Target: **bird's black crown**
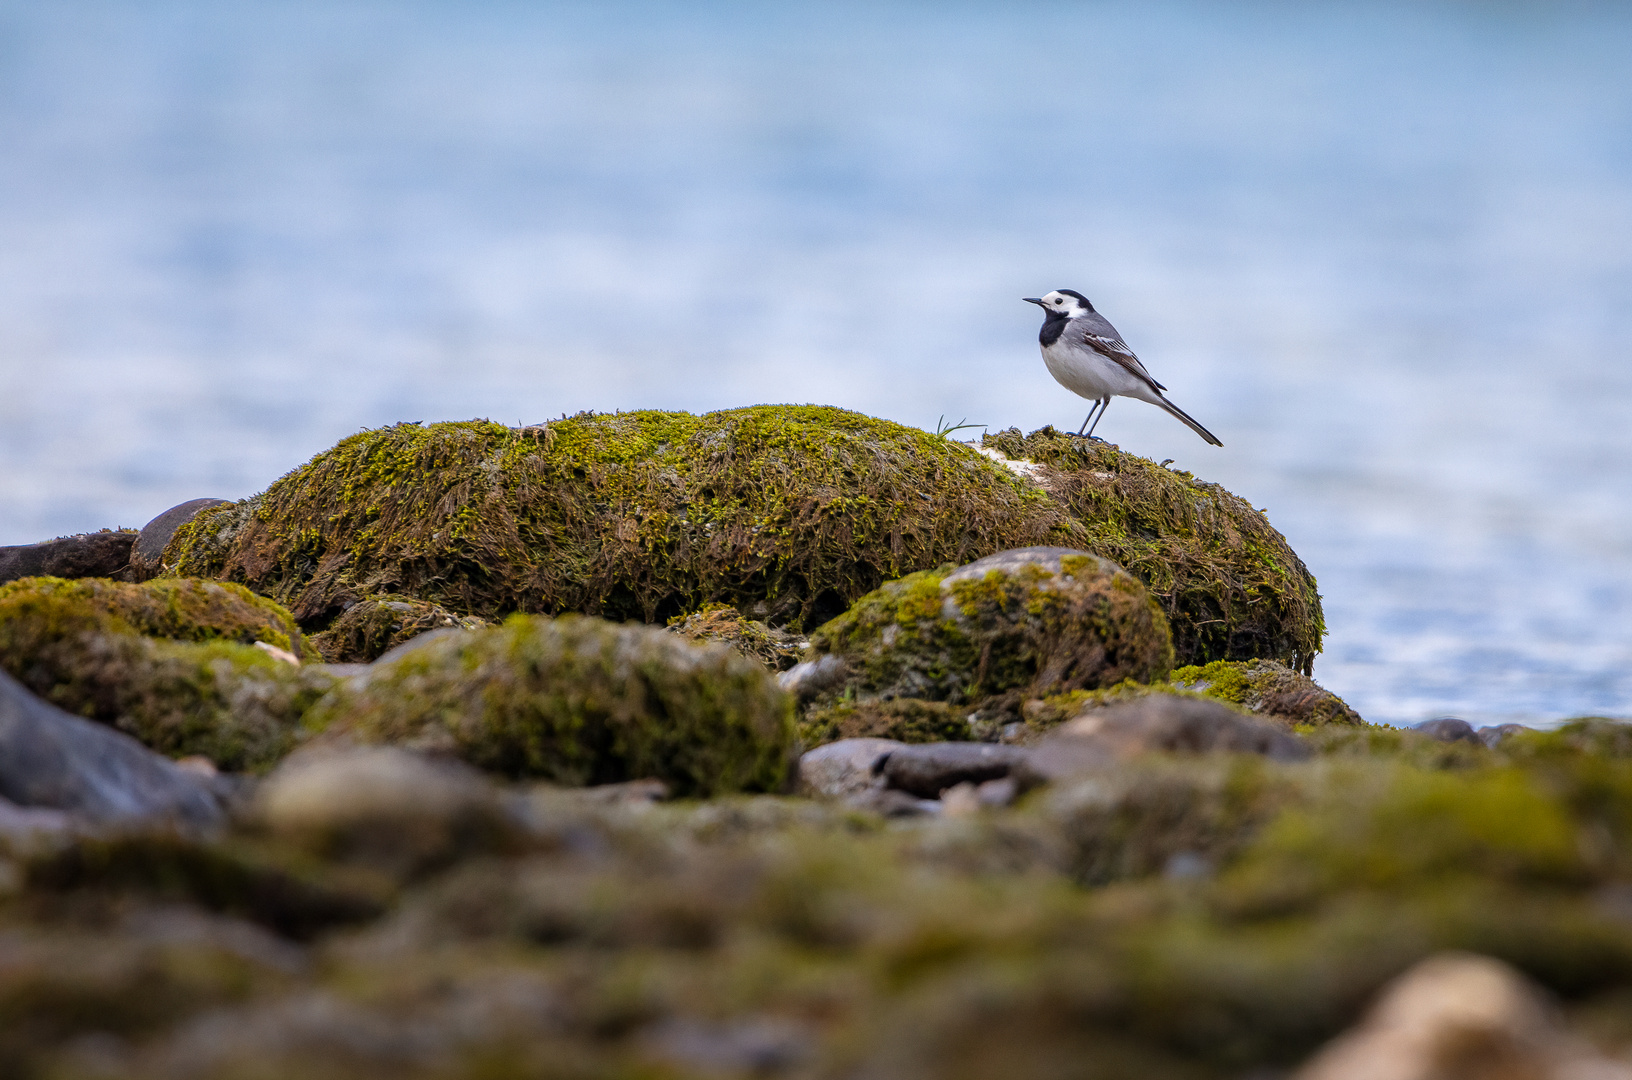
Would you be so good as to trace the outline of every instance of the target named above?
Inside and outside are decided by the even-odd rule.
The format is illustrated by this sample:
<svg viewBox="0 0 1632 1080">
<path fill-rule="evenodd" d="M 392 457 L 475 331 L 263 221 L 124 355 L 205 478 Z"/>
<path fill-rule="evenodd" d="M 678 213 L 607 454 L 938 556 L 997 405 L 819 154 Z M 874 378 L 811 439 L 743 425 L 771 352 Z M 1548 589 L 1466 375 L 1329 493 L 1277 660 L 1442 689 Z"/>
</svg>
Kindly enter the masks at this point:
<svg viewBox="0 0 1632 1080">
<path fill-rule="evenodd" d="M 1089 300 L 1079 292 L 1069 289 L 1060 289 L 1056 291 L 1064 295 L 1072 297 L 1080 301 L 1083 306 L 1086 310 L 1091 312 L 1095 310 Z"/>
</svg>

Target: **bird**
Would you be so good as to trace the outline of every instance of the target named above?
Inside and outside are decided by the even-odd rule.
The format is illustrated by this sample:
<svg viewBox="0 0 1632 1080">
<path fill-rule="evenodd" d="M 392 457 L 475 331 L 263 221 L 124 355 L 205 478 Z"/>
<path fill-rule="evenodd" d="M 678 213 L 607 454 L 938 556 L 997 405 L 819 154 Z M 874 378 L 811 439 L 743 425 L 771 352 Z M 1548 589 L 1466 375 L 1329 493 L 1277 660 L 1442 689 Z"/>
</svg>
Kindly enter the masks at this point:
<svg viewBox="0 0 1632 1080">
<path fill-rule="evenodd" d="M 1154 380 L 1111 323 L 1098 313 L 1086 297 L 1071 289 L 1060 289 L 1041 297 L 1021 298 L 1043 308 L 1046 316 L 1039 335 L 1042 356 L 1050 373 L 1063 387 L 1095 403 L 1076 436 L 1090 439 L 1112 396 L 1126 396 L 1154 404 L 1176 417 L 1213 446 L 1224 445 L 1213 434 L 1163 395 L 1166 387 Z"/>
</svg>

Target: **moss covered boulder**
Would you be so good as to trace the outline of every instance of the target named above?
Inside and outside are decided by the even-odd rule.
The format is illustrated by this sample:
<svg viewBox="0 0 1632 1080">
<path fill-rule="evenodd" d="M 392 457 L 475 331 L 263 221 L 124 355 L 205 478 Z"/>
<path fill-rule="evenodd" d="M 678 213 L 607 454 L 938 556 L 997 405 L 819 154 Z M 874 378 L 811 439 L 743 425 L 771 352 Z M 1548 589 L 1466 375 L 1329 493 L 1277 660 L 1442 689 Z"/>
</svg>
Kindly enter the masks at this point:
<svg viewBox="0 0 1632 1080">
<path fill-rule="evenodd" d="M 1112 560 L 1142 581 L 1159 601 L 1173 630 L 1175 652 L 1180 664 L 1201 664 L 1216 660 L 1276 659 L 1307 675 L 1326 631 L 1315 579 L 1261 510 L 1219 486 L 1122 451 L 1107 443 L 1089 443 L 1046 427 L 1027 436 L 1013 428 L 983 437 L 982 446 L 1007 458 L 1035 463 L 1027 472 L 1066 509 L 1081 532 L 1069 543 Z"/>
<path fill-rule="evenodd" d="M 812 406 L 755 406 L 700 415 L 658 411 L 574 416 L 519 430 L 488 422 L 405 424 L 353 435 L 243 503 L 205 510 L 176 533 L 163 557 L 171 572 L 234 580 L 287 604 L 306 628 L 320 631 L 354 603 L 388 592 L 410 596 L 462 614 L 494 619 L 514 612 L 583 614 L 658 624 L 713 603 L 734 606 L 749 619 L 798 631 L 823 623 L 887 580 L 1025 545 L 1062 545 L 1109 557 L 1146 583 L 1172 622 L 1179 663 L 1267 657 L 1306 669 L 1324 633 L 1314 581 L 1261 513 L 1224 490 L 1099 443 L 1085 450 L 1048 428 L 1024 438 L 1016 430 L 991 437 L 982 449 L 841 409 Z M 993 459 L 1004 454 L 1042 463 L 1013 469 Z"/>
<path fill-rule="evenodd" d="M 304 624 L 324 624 L 350 603 L 381 592 L 400 592 L 474 615 L 571 612 L 657 623 L 715 601 L 778 625 L 825 621 L 883 582 L 918 569 L 1047 540 L 1069 523 L 1047 494 L 959 444 L 915 429 L 831 407 L 762 406 L 698 415 L 653 411 L 572 417 L 519 430 L 488 422 L 404 424 L 354 435 L 243 503 L 203 512 L 173 538 L 165 560 L 188 573 L 232 579 L 286 602 Z"/>
<path fill-rule="evenodd" d="M 301 713 L 330 687 L 332 678 L 278 656 L 316 658 L 288 611 L 238 585 L 188 579 L 159 579 L 136 585 L 101 579 L 70 579 L 26 578 L 0 586 L 0 666 L 41 697 L 70 712 L 114 725 L 156 750 L 174 756 L 202 754 L 227 769 L 262 768 L 274 762 L 293 745 Z"/>
<path fill-rule="evenodd" d="M 653 777 L 669 782 L 680 795 L 776 789 L 786 772 L 792 739 L 791 703 L 764 668 L 725 647 L 692 644 L 662 630 L 573 616 L 555 619 L 516 614 L 496 628 L 438 637 L 336 688 L 312 713 L 309 722 L 332 738 L 450 753 L 480 767 L 513 777 L 535 777 L 577 786 Z"/>
<path fill-rule="evenodd" d="M 311 644 L 328 663 L 368 663 L 378 658 L 392 648 L 431 630 L 449 628 L 476 629 L 486 625 L 486 621 L 477 617 L 457 615 L 431 602 L 398 595 L 386 595 L 366 599 L 351 606 L 325 630 L 310 637 Z"/>
<path fill-rule="evenodd" d="M 811 641 L 812 664 L 834 656 L 845 664 L 845 676 L 817 699 L 814 717 L 827 703 L 841 710 L 858 703 L 907 699 L 944 703 L 981 714 L 976 722 L 1018 718 L 1020 702 L 1048 695 L 1113 685 L 1129 679 L 1145 682 L 1166 678 L 1174 657 L 1166 620 L 1142 584 L 1114 564 L 1088 553 L 1061 548 L 1035 547 L 999 553 L 960 567 L 921 572 L 883 586 L 813 633 Z M 842 731 L 846 734 L 887 734 L 881 731 Z"/>
</svg>

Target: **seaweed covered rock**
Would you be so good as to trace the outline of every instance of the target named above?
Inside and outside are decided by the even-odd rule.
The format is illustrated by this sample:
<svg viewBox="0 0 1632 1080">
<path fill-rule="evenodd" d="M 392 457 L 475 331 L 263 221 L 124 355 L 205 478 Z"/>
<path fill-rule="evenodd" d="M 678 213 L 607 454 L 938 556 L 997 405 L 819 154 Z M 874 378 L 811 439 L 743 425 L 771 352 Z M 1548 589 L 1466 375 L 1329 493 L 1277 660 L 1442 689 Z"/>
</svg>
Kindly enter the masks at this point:
<svg viewBox="0 0 1632 1080">
<path fill-rule="evenodd" d="M 1254 713 L 1292 725 L 1363 724 L 1361 717 L 1339 697 L 1324 688 L 1307 676 L 1273 660 L 1216 661 L 1207 665 L 1186 667 L 1174 671 L 1171 678 L 1173 685 L 1238 705 Z"/>
<path fill-rule="evenodd" d="M 476 629 L 489 624 L 485 620 L 470 616 L 459 616 L 431 602 L 395 595 L 366 598 L 350 606 L 325 631 L 311 635 L 310 642 L 327 663 L 369 663 L 379 658 L 391 649 L 428 631 L 447 628 Z"/>
<path fill-rule="evenodd" d="M 1216 660 L 1276 659 L 1307 675 L 1326 631 L 1314 577 L 1263 513 L 1222 487 L 1123 452 L 1107 442 L 1085 442 L 1047 427 L 1026 435 L 1013 428 L 983 437 L 982 446 L 1009 459 L 1036 463 L 1028 473 L 1069 511 L 1078 530 L 1069 543 L 1112 560 L 1144 582 L 1159 602 L 1173 630 L 1175 654 L 1180 665 L 1204 664 Z"/>
<path fill-rule="evenodd" d="M 659 411 L 574 416 L 519 430 L 488 422 L 397 425 L 352 436 L 241 504 L 205 509 L 177 532 L 163 558 L 173 572 L 235 580 L 288 605 L 305 628 L 321 630 L 356 601 L 391 592 L 490 620 L 513 612 L 576 613 L 656 624 L 714 603 L 735 606 L 749 619 L 797 631 L 818 625 L 888 580 L 1017 547 L 1058 544 L 1108 557 L 1146 583 L 1170 619 L 1179 663 L 1274 657 L 1306 672 L 1325 632 L 1313 579 L 1261 513 L 1227 491 L 1101 444 L 1085 448 L 1047 428 L 1026 438 L 1013 430 L 989 437 L 983 450 L 894 423 L 824 406 L 757 406 L 699 415 Z M 992 459 L 1005 454 L 1045 463 L 1015 471 Z"/>
<path fill-rule="evenodd" d="M 855 703 L 912 699 L 966 707 L 985 722 L 1017 718 L 1023 700 L 1080 689 L 1113 685 L 1129 678 L 1143 682 L 1166 678 L 1173 659 L 1167 623 L 1142 584 L 1106 559 L 1072 549 L 1036 547 L 999 553 L 960 567 L 921 572 L 883 586 L 811 634 L 812 656 L 836 656 L 846 665 L 847 679 L 828 691 L 808 717 L 820 720 L 822 704 L 853 708 Z M 885 731 L 840 730 L 843 735 L 887 735 Z"/>
<path fill-rule="evenodd" d="M 792 737 L 791 702 L 762 667 L 724 647 L 695 645 L 657 628 L 614 624 L 575 615 L 554 619 L 516 614 L 499 627 L 434 639 L 339 686 L 312 711 L 311 726 L 330 729 L 329 737 L 451 753 L 479 767 L 514 777 L 538 777 L 573 786 L 653 777 L 669 782 L 680 795 L 777 788 L 786 772 Z"/>
<path fill-rule="evenodd" d="M 353 435 L 243 503 L 205 511 L 178 532 L 164 558 L 180 572 L 235 580 L 286 603 L 304 625 L 321 626 L 353 602 L 384 591 L 405 594 L 478 616 L 571 612 L 658 623 L 713 602 L 734 605 L 754 619 L 794 626 L 825 621 L 886 580 L 949 561 L 958 563 L 1005 548 L 1041 543 L 1069 531 L 1069 520 L 1044 492 L 957 442 L 832 407 L 758 406 L 699 415 L 657 411 L 575 416 L 520 430 L 489 422 L 403 424 Z"/>
<path fill-rule="evenodd" d="M 116 726 L 153 749 L 172 756 L 202 754 L 226 769 L 253 769 L 268 766 L 292 747 L 302 712 L 328 690 L 333 678 L 279 657 L 314 656 L 287 611 L 237 585 L 191 579 L 159 579 L 138 585 L 95 579 L 28 578 L 0 586 L 0 665 L 36 694 L 67 711 Z"/>
<path fill-rule="evenodd" d="M 686 639 L 697 642 L 717 642 L 725 645 L 777 672 L 785 671 L 796 665 L 809 642 L 799 635 L 767 626 L 765 623 L 747 618 L 733 607 L 719 605 L 706 607 L 702 610 L 672 621 L 667 629 Z"/>
</svg>

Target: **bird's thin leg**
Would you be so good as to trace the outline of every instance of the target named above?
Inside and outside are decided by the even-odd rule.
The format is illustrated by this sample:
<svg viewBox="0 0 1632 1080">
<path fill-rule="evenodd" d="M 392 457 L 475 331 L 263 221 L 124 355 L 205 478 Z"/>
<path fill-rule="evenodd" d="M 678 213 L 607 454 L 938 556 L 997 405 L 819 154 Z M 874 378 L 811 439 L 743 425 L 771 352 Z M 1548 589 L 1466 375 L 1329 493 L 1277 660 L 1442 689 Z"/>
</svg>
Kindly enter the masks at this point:
<svg viewBox="0 0 1632 1080">
<path fill-rule="evenodd" d="M 1093 429 L 1102 417 L 1108 406 L 1110 399 L 1110 395 L 1100 399 L 1100 407 L 1098 411 L 1098 415 L 1095 419 L 1093 427 L 1088 429 L 1087 436 L 1090 439 L 1094 438 Z"/>
<path fill-rule="evenodd" d="M 1084 433 L 1088 428 L 1089 422 L 1094 419 L 1096 413 L 1101 410 L 1107 399 L 1096 399 L 1091 409 L 1082 426 L 1076 434 L 1080 437 L 1085 437 Z"/>
</svg>

